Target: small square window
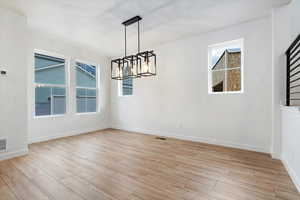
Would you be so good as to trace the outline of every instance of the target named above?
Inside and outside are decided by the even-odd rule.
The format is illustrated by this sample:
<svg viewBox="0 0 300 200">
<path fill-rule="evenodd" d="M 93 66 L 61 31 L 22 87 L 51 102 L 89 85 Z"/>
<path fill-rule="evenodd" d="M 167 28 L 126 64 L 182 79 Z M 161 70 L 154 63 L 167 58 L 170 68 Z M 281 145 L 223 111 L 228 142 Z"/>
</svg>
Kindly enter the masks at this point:
<svg viewBox="0 0 300 200">
<path fill-rule="evenodd" d="M 209 46 L 208 51 L 208 63 L 209 81 L 208 85 L 209 93 L 243 93 L 243 54 L 243 39 L 239 39 L 241 40 L 236 40 L 222 43 Z"/>
</svg>

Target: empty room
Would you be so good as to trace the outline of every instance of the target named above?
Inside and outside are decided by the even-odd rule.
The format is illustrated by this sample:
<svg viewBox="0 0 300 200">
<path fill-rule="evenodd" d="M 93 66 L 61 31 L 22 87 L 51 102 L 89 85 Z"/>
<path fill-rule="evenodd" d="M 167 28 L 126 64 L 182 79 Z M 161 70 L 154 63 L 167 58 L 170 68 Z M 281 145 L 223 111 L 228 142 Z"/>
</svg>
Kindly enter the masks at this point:
<svg viewBox="0 0 300 200">
<path fill-rule="evenodd" d="M 300 0 L 0 0 L 0 200 L 300 200 Z"/>
</svg>

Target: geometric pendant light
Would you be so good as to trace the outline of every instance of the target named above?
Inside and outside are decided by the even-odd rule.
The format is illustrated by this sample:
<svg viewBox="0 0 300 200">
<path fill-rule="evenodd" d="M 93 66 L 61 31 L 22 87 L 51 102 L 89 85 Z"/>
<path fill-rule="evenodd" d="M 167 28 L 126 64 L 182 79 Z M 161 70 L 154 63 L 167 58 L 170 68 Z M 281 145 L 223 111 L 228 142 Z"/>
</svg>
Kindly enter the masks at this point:
<svg viewBox="0 0 300 200">
<path fill-rule="evenodd" d="M 122 23 L 123 26 L 124 24 L 125 29 L 124 33 L 125 37 L 125 53 L 124 57 L 111 60 L 111 78 L 115 80 L 122 80 L 130 78 L 139 78 L 144 77 L 155 76 L 156 74 L 156 55 L 153 50 L 149 51 L 140 52 L 140 25 L 139 23 L 142 18 L 140 16 L 136 16 Z M 127 41 L 126 28 L 130 25 L 135 23 L 137 22 L 138 24 L 138 34 L 137 38 L 138 42 L 138 52 L 135 54 L 131 55 L 127 55 Z"/>
</svg>

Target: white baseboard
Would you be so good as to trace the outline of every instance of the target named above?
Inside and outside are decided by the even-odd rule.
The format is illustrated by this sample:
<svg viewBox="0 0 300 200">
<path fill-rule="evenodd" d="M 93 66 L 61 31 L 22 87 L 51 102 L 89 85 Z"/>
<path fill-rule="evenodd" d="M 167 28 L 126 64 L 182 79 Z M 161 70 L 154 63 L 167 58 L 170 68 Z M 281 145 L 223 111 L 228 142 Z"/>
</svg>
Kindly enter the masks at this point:
<svg viewBox="0 0 300 200">
<path fill-rule="evenodd" d="M 20 156 L 26 155 L 28 152 L 28 148 L 23 148 L 25 149 L 15 150 L 17 151 L 12 151 L 4 152 L 0 153 L 0 161 L 9 159 Z"/>
<path fill-rule="evenodd" d="M 112 128 L 117 129 L 134 132 L 146 134 L 155 135 L 173 138 L 190 141 L 206 143 L 216 145 L 234 148 L 252 151 L 266 153 L 270 153 L 269 149 L 261 148 L 262 147 L 257 147 L 245 144 L 239 144 L 231 142 L 225 141 L 220 141 L 216 139 L 212 138 L 207 138 L 199 137 L 184 135 L 175 134 L 168 132 L 156 131 L 143 129 L 137 128 L 132 128 L 124 127 L 117 125 L 112 125 Z"/>
<path fill-rule="evenodd" d="M 272 160 L 273 159 L 281 160 L 281 155 L 277 153 L 271 153 Z"/>
<path fill-rule="evenodd" d="M 73 136 L 87 133 L 97 131 L 103 130 L 108 128 L 110 127 L 105 127 L 101 128 L 92 128 L 79 130 L 71 131 L 60 133 L 53 134 L 41 137 L 29 138 L 28 143 L 29 144 L 41 142 L 64 137 Z"/>
<path fill-rule="evenodd" d="M 288 173 L 290 176 L 298 191 L 300 194 L 300 178 L 292 167 L 289 163 L 287 159 L 284 158 L 284 156 L 282 156 L 281 160 L 288 172 Z"/>
</svg>

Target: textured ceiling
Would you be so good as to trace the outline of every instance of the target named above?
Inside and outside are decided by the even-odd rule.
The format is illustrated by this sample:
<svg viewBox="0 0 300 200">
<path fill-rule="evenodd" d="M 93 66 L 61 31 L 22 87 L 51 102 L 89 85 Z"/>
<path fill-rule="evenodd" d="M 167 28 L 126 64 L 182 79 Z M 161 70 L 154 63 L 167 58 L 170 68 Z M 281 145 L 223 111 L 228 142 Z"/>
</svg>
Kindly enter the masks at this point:
<svg viewBox="0 0 300 200">
<path fill-rule="evenodd" d="M 111 56 L 120 54 L 124 51 L 123 46 L 124 34 L 121 22 L 138 14 L 143 17 L 141 26 L 142 30 L 142 47 L 151 46 L 199 33 L 206 32 L 268 15 L 272 7 L 280 6 L 289 2 L 291 0 L 0 0 L 0 4 L 16 9 L 25 14 L 28 18 L 28 24 L 35 30 L 50 33 L 71 41 L 86 45 L 92 48 L 96 48 L 105 54 Z M 129 48 L 133 50 L 136 44 L 136 28 L 134 24 L 128 28 Z"/>
</svg>

